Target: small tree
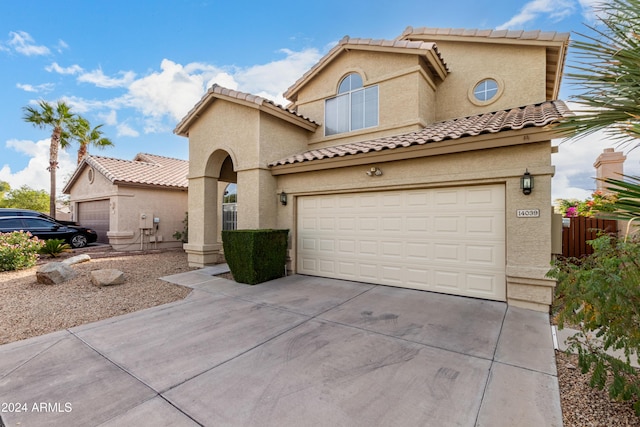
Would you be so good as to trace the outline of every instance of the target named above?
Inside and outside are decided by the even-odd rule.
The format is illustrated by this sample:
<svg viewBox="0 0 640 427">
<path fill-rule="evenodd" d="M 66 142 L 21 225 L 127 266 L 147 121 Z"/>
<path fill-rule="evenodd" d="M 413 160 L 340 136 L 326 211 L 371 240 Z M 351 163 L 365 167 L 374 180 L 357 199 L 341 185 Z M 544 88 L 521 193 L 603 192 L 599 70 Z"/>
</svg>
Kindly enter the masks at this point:
<svg viewBox="0 0 640 427">
<path fill-rule="evenodd" d="M 558 261 L 549 275 L 558 280 L 555 303 L 560 327 L 567 321 L 580 326 L 581 332 L 570 339 L 572 348 L 578 351 L 579 363 L 583 373 L 591 371 L 591 385 L 601 389 L 607 386 L 611 397 L 635 401 L 634 408 L 640 415 L 640 376 L 630 365 L 630 354 L 640 352 L 640 243 L 637 239 L 623 240 L 609 236 L 602 236 L 591 242 L 595 252 L 586 259 Z M 640 134 L 640 0 L 610 0 L 599 7 L 600 27 L 589 27 L 594 35 L 581 35 L 582 39 L 570 43 L 579 61 L 571 67 L 573 72 L 567 74 L 569 81 L 583 91 L 573 98 L 580 106 L 581 113 L 563 121 L 558 128 L 568 134 L 579 137 L 603 130 L 622 144 L 632 144 L 637 147 Z M 636 218 L 640 213 L 640 178 L 634 178 L 636 183 L 611 179 L 605 180 L 618 195 L 611 205 L 613 211 L 605 216 Z M 622 350 L 625 356 L 622 360 L 608 354 L 612 350 Z"/>
<path fill-rule="evenodd" d="M 0 200 L 0 207 L 9 208 L 29 209 L 41 212 L 48 212 L 49 196 L 44 190 L 35 190 L 25 185 L 21 186 L 23 187 L 9 191 L 3 200 Z"/>
</svg>

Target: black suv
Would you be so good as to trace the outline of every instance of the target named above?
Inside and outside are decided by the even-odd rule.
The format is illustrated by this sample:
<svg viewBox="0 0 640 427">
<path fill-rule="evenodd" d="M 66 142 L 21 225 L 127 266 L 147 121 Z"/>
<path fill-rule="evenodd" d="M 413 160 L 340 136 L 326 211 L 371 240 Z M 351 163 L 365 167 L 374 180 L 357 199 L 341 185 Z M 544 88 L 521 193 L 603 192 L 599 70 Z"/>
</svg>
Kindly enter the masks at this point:
<svg viewBox="0 0 640 427">
<path fill-rule="evenodd" d="M 97 233 L 93 230 L 78 226 L 67 226 L 45 218 L 21 216 L 0 216 L 0 233 L 6 233 L 16 231 L 27 231 L 41 239 L 45 240 L 50 239 L 63 239 L 74 248 L 80 248 L 97 241 Z"/>
<path fill-rule="evenodd" d="M 22 216 L 37 217 L 46 219 L 65 225 L 77 226 L 78 224 L 73 221 L 67 221 L 55 219 L 41 212 L 30 210 L 25 209 L 9 208 L 0 208 L 0 217 L 9 216 Z"/>
</svg>

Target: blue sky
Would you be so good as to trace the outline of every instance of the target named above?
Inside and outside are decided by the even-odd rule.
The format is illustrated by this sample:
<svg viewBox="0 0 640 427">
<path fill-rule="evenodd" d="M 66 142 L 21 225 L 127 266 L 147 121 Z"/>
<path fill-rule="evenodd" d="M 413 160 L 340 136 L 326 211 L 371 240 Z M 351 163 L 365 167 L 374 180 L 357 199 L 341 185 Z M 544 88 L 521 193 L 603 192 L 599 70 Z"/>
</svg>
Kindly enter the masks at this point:
<svg viewBox="0 0 640 427">
<path fill-rule="evenodd" d="M 28 0 L 24 2 L 0 2 L 0 180 L 8 181 L 13 189 L 25 184 L 33 188 L 48 189 L 48 132 L 35 128 L 22 120 L 24 107 L 43 99 L 49 101 L 64 100 L 94 125 L 103 124 L 104 133 L 116 146 L 105 150 L 90 149 L 92 154 L 131 159 L 140 151 L 184 159 L 188 159 L 188 140 L 172 134 L 174 127 L 213 83 L 286 103 L 281 94 L 343 36 L 382 39 L 394 39 L 408 26 L 541 30 L 583 33 L 593 18 L 592 4 L 598 0 L 462 0 L 443 2 L 424 0 L 399 0 L 377 4 L 368 0 L 334 0 L 299 2 L 282 1 L 146 0 L 65 0 L 58 2 L 47 0 Z M 594 189 L 592 163 L 603 148 L 612 145 L 590 139 L 574 143 L 565 143 L 553 158 L 557 171 L 554 181 L 554 197 L 585 197 Z M 59 191 L 75 168 L 75 146 L 60 155 Z M 632 151 L 625 165 L 625 172 L 638 174 L 638 154 Z M 571 92 L 565 84 L 560 97 L 567 100 Z"/>
</svg>

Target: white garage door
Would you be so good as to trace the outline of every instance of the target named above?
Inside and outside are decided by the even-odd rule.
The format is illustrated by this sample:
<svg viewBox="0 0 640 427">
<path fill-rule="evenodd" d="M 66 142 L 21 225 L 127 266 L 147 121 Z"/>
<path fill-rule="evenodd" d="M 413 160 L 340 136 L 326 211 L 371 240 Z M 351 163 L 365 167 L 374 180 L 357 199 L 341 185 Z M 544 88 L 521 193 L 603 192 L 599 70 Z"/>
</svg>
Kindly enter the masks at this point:
<svg viewBox="0 0 640 427">
<path fill-rule="evenodd" d="M 297 273 L 403 287 L 505 301 L 506 297 L 505 268 L 505 204 L 504 185 L 463 187 L 376 192 L 298 197 L 297 242 Z"/>
<path fill-rule="evenodd" d="M 107 233 L 109 230 L 109 205 L 110 201 L 108 200 L 101 200 L 85 202 L 81 202 L 77 204 L 78 211 L 76 217 L 78 222 L 81 226 L 93 229 L 98 233 L 98 242 L 104 243 L 108 243 Z"/>
</svg>

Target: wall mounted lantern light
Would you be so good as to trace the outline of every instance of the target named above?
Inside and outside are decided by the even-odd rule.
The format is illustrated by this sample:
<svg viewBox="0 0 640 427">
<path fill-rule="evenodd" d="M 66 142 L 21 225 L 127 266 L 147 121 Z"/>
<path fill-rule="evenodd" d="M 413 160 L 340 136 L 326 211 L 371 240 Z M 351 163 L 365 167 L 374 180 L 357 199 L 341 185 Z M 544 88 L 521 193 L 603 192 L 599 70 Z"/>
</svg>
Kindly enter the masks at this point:
<svg viewBox="0 0 640 427">
<path fill-rule="evenodd" d="M 381 169 L 377 167 L 371 167 L 367 172 L 366 170 L 366 175 L 367 175 L 371 177 L 384 175 Z"/>
<path fill-rule="evenodd" d="M 520 183 L 520 188 L 521 188 L 524 195 L 530 195 L 534 187 L 534 177 L 529 173 L 527 169 L 522 177 L 521 176 Z"/>
<path fill-rule="evenodd" d="M 287 195 L 283 190 L 280 194 L 280 203 L 284 206 L 288 205 L 287 204 Z"/>
</svg>

